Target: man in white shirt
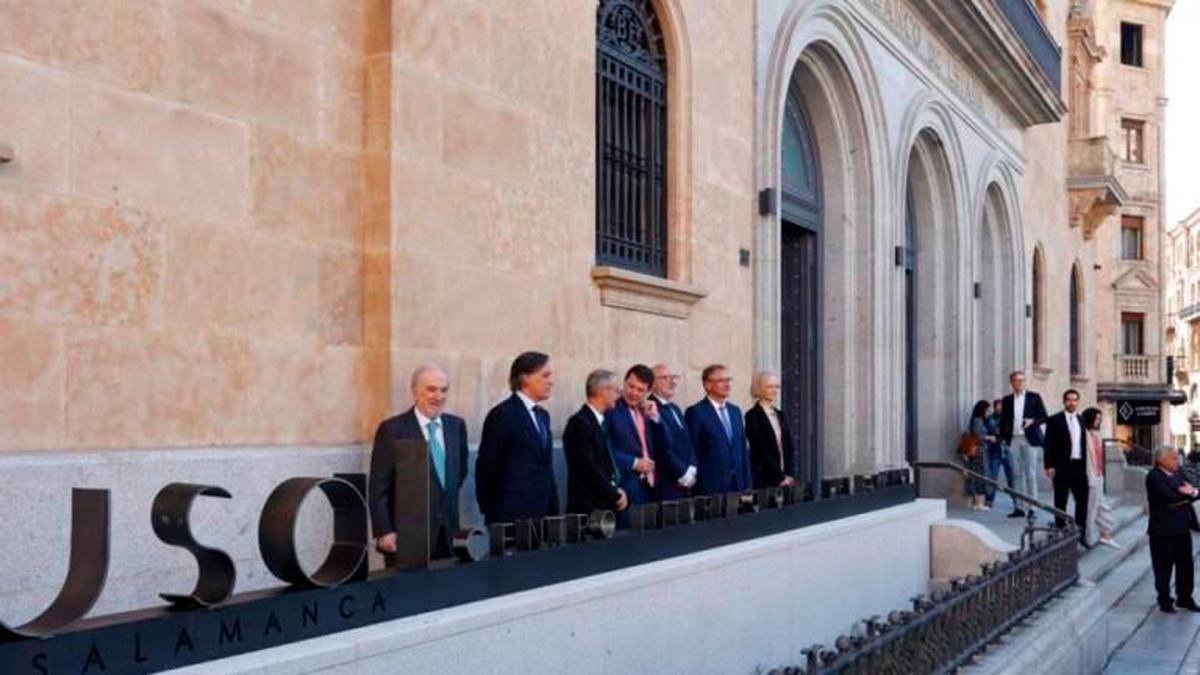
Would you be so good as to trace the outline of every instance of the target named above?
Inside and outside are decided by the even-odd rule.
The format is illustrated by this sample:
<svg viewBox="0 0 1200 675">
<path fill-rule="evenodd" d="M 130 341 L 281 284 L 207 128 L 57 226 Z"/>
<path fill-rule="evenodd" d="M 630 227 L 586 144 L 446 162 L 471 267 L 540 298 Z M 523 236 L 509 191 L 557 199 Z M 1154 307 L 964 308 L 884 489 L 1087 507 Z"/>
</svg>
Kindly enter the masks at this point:
<svg viewBox="0 0 1200 675">
<path fill-rule="evenodd" d="M 1074 500 L 1074 519 L 1079 529 L 1081 544 L 1086 548 L 1090 548 L 1086 536 L 1088 494 L 1089 490 L 1086 467 L 1087 440 L 1083 424 L 1078 413 L 1080 395 L 1075 389 L 1068 389 L 1063 396 L 1064 410 L 1048 419 L 1046 425 L 1045 448 L 1045 469 L 1054 486 L 1054 504 L 1057 509 L 1066 511 L 1069 496 Z M 1060 528 L 1066 524 L 1059 516 L 1056 520 Z"/>
<path fill-rule="evenodd" d="M 1015 371 L 1010 374 L 1011 393 L 1003 398 L 998 437 L 998 442 L 1009 447 L 1010 455 L 1017 478 L 1016 490 L 1034 499 L 1039 499 L 1037 475 L 1039 464 L 1038 452 L 1042 443 L 1041 427 L 1048 415 L 1039 393 L 1026 390 L 1026 377 L 1022 371 Z M 1022 503 L 1016 502 L 1009 517 L 1024 517 L 1025 513 Z"/>
</svg>

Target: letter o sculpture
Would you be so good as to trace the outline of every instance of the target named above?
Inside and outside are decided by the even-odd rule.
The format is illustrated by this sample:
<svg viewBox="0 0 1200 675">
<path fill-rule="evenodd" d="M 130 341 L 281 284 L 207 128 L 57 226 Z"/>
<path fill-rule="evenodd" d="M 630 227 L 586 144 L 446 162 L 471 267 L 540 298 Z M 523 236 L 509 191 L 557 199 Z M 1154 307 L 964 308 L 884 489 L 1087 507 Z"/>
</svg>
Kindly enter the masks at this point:
<svg viewBox="0 0 1200 675">
<path fill-rule="evenodd" d="M 340 478 L 299 477 L 286 480 L 275 488 L 266 501 L 259 521 L 259 547 L 264 562 L 274 575 L 284 581 L 298 586 L 331 587 L 340 585 L 351 579 L 366 555 L 368 536 L 366 504 L 362 494 L 349 482 Z M 301 568 L 296 548 L 296 523 L 301 506 L 307 497 L 318 488 L 325 494 L 333 509 L 334 542 L 325 560 L 311 576 Z"/>
</svg>

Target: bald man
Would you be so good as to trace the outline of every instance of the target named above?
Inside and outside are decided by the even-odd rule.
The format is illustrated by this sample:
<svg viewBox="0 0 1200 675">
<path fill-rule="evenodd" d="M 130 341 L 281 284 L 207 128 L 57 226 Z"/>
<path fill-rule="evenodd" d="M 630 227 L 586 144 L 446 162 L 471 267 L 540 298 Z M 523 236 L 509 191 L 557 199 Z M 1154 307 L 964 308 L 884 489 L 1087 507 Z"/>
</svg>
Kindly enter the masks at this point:
<svg viewBox="0 0 1200 675">
<path fill-rule="evenodd" d="M 431 559 L 447 558 L 451 555 L 453 538 L 459 527 L 459 492 L 468 474 L 468 443 L 464 419 L 444 412 L 449 388 L 447 373 L 437 366 L 426 365 L 415 369 L 410 382 L 414 404 L 407 412 L 381 422 L 376 433 L 371 459 L 370 484 L 370 508 L 376 547 L 384 555 L 386 565 L 393 566 L 398 537 L 394 523 L 395 440 L 424 440 L 429 454 L 429 549 Z"/>
</svg>

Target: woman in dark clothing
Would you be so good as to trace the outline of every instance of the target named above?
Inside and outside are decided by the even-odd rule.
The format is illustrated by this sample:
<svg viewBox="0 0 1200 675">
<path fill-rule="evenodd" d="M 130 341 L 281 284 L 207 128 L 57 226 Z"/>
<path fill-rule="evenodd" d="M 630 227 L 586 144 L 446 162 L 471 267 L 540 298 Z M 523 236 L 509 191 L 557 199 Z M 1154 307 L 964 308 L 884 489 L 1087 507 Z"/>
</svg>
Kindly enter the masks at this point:
<svg viewBox="0 0 1200 675">
<path fill-rule="evenodd" d="M 986 449 L 989 444 L 996 442 L 996 437 L 992 435 L 988 427 L 988 413 L 991 406 L 986 400 L 980 400 L 974 406 L 969 424 L 968 433 L 977 439 L 973 456 L 963 457 L 968 469 L 976 473 L 986 476 Z M 984 501 L 988 485 L 983 481 L 969 476 L 966 479 L 966 491 L 972 510 L 981 511 L 989 510 Z"/>
<path fill-rule="evenodd" d="M 750 393 L 757 402 L 745 412 L 745 431 L 750 449 L 750 459 L 754 488 L 785 486 L 794 483 L 794 462 L 793 449 L 787 421 L 782 411 L 775 407 L 781 389 L 779 379 L 773 372 L 762 372 L 755 374 Z"/>
</svg>

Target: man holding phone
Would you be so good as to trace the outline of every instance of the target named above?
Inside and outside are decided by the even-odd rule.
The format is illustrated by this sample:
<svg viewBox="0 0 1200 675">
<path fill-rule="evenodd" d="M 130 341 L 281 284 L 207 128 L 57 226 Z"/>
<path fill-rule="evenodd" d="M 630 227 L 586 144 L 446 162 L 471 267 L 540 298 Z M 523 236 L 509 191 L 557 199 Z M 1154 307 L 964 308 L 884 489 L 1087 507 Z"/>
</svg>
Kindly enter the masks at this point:
<svg viewBox="0 0 1200 675">
<path fill-rule="evenodd" d="M 1026 390 L 1026 378 L 1024 372 L 1018 370 L 1010 374 L 1011 393 L 1003 398 L 999 429 L 999 442 L 1009 445 L 1013 469 L 1017 477 L 1016 490 L 1038 500 L 1038 470 L 1041 463 L 1038 454 L 1043 443 L 1041 427 L 1048 416 L 1043 400 L 1038 393 Z M 1026 516 L 1021 504 L 1014 500 L 1014 509 L 1007 517 L 1014 518 Z"/>
<path fill-rule="evenodd" d="M 653 501 L 658 477 L 656 459 L 666 452 L 669 445 L 667 431 L 661 421 L 657 404 L 648 398 L 654 379 L 653 371 L 647 365 L 639 364 L 633 366 L 627 371 L 621 396 L 608 419 L 610 448 L 620 473 L 620 488 L 624 490 L 630 506 Z M 623 520 L 619 516 L 618 525 Z"/>
</svg>

